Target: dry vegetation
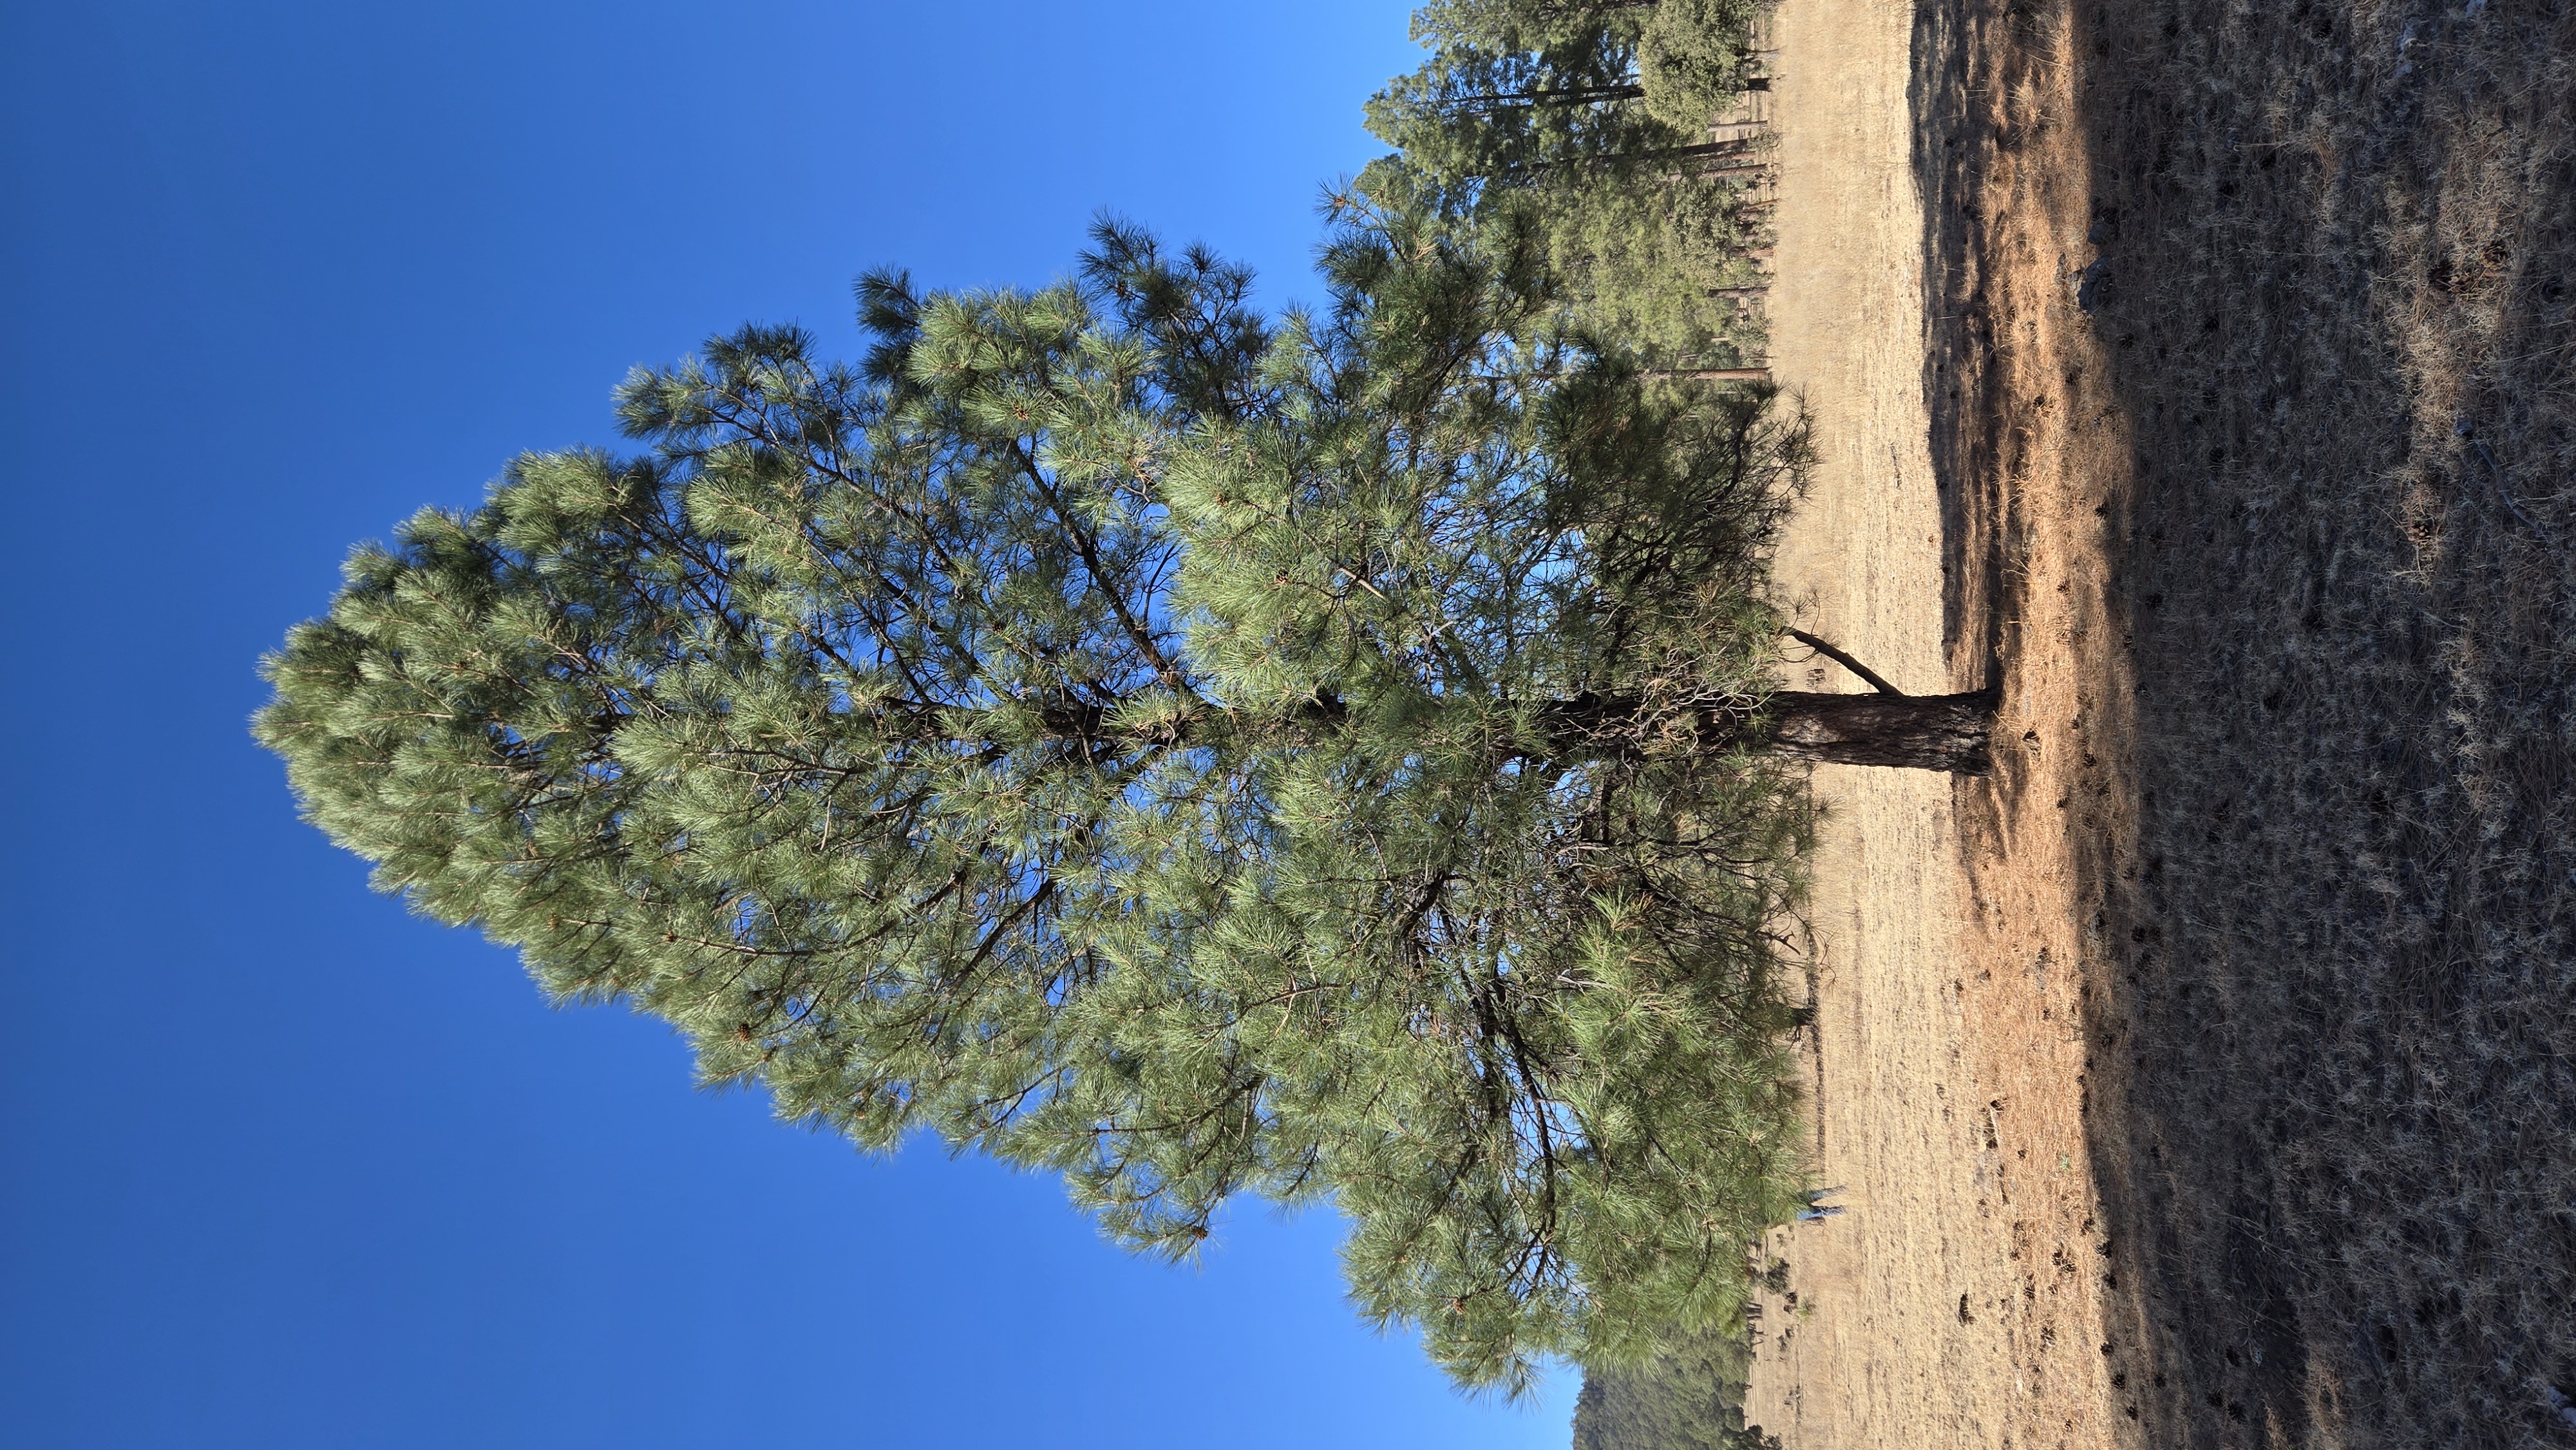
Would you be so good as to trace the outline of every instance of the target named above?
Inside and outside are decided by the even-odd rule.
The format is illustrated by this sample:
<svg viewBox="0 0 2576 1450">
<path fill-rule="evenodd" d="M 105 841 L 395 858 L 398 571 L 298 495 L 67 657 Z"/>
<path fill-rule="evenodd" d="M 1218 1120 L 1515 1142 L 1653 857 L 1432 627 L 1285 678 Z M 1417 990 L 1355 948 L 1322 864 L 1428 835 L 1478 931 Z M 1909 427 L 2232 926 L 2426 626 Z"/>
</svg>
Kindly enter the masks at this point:
<svg viewBox="0 0 2576 1450">
<path fill-rule="evenodd" d="M 1929 394 L 1936 399 L 1936 456 L 1951 478 L 1952 628 L 2016 670 L 2041 648 L 2078 661 L 2063 742 L 2001 771 L 1994 829 L 2063 809 L 2075 864 L 2094 1177 L 2103 1201 L 2108 1381 L 2120 1433 L 2141 1445 L 2538 1445 L 2576 1442 L 2554 1396 L 2576 1393 L 2576 733 L 2576 490 L 2576 9 L 2560 0 L 2059 4 L 1927 6 L 1917 45 L 1918 167 L 1932 209 Z M 2021 631 L 2047 604 L 2062 622 L 2053 639 Z"/>
<path fill-rule="evenodd" d="M 1957 269 L 1924 249 L 1932 189 L 1920 186 L 1923 96 L 1959 94 L 1959 77 L 1921 74 L 1920 58 L 1985 46 L 1983 33 L 1945 30 L 1959 6 L 1890 7 L 1884 0 L 1785 0 L 1779 10 L 1779 274 L 1767 301 L 1777 369 L 1813 409 L 1819 458 L 1783 541 L 1775 578 L 1805 627 L 1842 643 L 1909 691 L 2006 686 L 1997 739 L 2016 743 L 1992 778 L 1819 768 L 1814 785 L 1828 812 L 1812 862 L 1815 1018 L 1806 1040 L 1819 1182 L 1844 1185 L 1844 1215 L 1775 1232 L 1769 1248 L 1790 1265 L 1782 1291 L 1765 1293 L 1746 1413 L 1790 1447 L 2015 1447 L 2103 1442 L 2108 1392 L 2095 1265 L 2101 1241 L 2080 1108 L 2083 1059 L 2067 818 L 2053 808 L 2071 713 L 2067 648 L 1993 650 L 1979 632 L 1945 628 L 1944 583 L 1964 576 L 1942 545 L 1970 522 L 1953 460 L 1935 450 L 1935 418 L 1957 413 L 1926 351 L 1958 330 L 1925 290 Z M 2053 576 L 2015 620 L 2015 637 L 2054 641 L 2083 627 L 2078 592 L 2057 593 Z M 2016 261 L 2005 281 L 2034 288 L 2028 322 L 2043 325 L 2062 288 Z M 2051 518 L 2016 523 L 2055 549 L 2071 536 Z M 1814 660 L 1795 677 L 1809 688 L 1832 688 L 1834 667 Z M 2014 322 L 2016 357 L 2052 341 Z M 2014 184 L 1981 168 L 1977 186 Z"/>
</svg>

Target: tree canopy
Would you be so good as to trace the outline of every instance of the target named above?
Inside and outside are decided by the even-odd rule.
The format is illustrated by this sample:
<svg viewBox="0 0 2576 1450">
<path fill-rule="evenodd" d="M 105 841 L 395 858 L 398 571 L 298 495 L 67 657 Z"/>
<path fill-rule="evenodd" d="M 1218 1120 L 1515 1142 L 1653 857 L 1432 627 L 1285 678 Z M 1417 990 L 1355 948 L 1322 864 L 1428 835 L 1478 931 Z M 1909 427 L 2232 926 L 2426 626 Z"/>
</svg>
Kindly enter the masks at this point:
<svg viewBox="0 0 2576 1450">
<path fill-rule="evenodd" d="M 264 664 L 277 695 L 255 722 L 315 821 L 424 912 L 509 942 L 558 999 L 631 1002 L 687 1034 L 706 1082 L 765 1084 L 781 1112 L 887 1150 L 917 1132 L 1056 1174 L 1118 1240 L 1186 1256 L 1230 1194 L 1333 1203 L 1351 1220 L 1347 1276 L 1366 1316 L 1420 1325 L 1433 1356 L 1465 1383 L 1521 1386 L 1539 1354 L 1635 1362 L 1664 1328 L 1718 1322 L 1741 1305 L 1746 1243 L 1793 1202 L 1798 1150 L 1770 933 L 1791 897 L 1808 808 L 1765 713 L 1775 634 L 1761 570 L 1804 434 L 1760 394 L 1656 377 L 1562 325 L 1540 238 L 1348 208 L 1323 256 L 1328 306 L 1272 318 L 1251 309 L 1244 270 L 1106 222 L 1071 278 L 1040 292 L 921 293 L 894 272 L 858 284 L 865 360 L 831 365 L 797 329 L 747 327 L 618 389 L 632 452 L 523 455 L 475 510 L 427 510 L 351 558 L 340 596 Z"/>
</svg>

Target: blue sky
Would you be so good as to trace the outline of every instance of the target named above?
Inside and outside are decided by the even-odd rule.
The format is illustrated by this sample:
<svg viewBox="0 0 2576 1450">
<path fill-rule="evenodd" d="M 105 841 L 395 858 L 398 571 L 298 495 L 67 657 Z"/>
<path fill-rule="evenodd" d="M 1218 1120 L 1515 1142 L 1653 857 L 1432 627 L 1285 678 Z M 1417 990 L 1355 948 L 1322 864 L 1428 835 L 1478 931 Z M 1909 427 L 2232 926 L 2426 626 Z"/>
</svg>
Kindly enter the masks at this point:
<svg viewBox="0 0 2576 1450">
<path fill-rule="evenodd" d="M 425 503 L 468 503 L 514 451 L 610 440 L 608 388 L 739 320 L 796 320 L 853 350 L 847 282 L 866 265 L 901 261 L 929 285 L 1042 283 L 1065 267 L 1099 206 L 1254 262 L 1275 301 L 1303 293 L 1316 186 L 1374 154 L 1357 118 L 1364 94 L 1413 62 L 1401 0 L 1262 6 L 1145 3 L 293 4 L 11 6 L 0 12 L 0 147 L 7 190 L 0 593 L 9 650 L 4 762 L 7 1045 L 0 1075 L 0 1441 L 33 1447 L 1300 1446 L 1564 1445 L 1573 1384 L 1561 1375 L 1534 1409 L 1461 1400 L 1405 1341 L 1372 1337 L 1342 1303 L 1331 1218 L 1238 1210 L 1196 1270 L 1127 1259 L 1066 1208 L 1058 1185 L 923 1151 L 880 1162 L 771 1121 L 758 1097 L 693 1093 L 683 1049 L 660 1025 L 612 1010 L 549 1011 L 500 949 L 408 917 L 294 816 L 277 767 L 248 741 L 256 655 L 327 600 L 342 553 Z"/>
</svg>

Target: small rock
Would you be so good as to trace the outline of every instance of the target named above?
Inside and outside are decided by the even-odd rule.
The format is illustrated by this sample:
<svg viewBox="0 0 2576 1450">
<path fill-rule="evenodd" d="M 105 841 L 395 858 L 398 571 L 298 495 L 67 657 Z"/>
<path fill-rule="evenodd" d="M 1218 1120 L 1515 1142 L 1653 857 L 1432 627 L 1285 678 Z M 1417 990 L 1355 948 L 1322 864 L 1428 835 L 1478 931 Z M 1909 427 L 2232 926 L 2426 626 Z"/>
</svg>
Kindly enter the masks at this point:
<svg viewBox="0 0 2576 1450">
<path fill-rule="evenodd" d="M 2103 295 L 2108 279 L 2107 260 L 2097 258 L 2080 273 L 2077 280 L 2076 299 L 2079 309 L 2086 314 L 2093 313 L 2105 300 Z"/>
</svg>

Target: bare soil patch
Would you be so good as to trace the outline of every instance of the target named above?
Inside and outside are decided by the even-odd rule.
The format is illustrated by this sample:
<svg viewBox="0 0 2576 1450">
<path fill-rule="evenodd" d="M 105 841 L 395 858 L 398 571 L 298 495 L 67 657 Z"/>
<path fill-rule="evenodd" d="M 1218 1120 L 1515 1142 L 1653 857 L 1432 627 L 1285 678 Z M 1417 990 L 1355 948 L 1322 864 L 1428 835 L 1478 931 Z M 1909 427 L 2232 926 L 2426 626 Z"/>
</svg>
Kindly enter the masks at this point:
<svg viewBox="0 0 2576 1450">
<path fill-rule="evenodd" d="M 2202 6 L 2162 0 L 2124 7 L 2027 3 L 1930 9 L 1917 54 L 1934 289 L 1929 372 L 1938 456 L 1962 484 L 1952 526 L 1951 619 L 2005 660 L 2015 702 L 2038 718 L 2052 672 L 2064 688 L 2000 786 L 1977 879 L 1991 907 L 2030 881 L 2043 805 L 2063 812 L 2072 948 L 2084 1029 L 2083 1106 L 2105 1244 L 2103 1361 L 2122 1439 L 2143 1446 L 2576 1444 L 2557 1406 L 2576 1382 L 2576 861 L 2570 858 L 2571 449 L 2576 433 L 2567 271 L 2576 261 L 2576 31 L 2563 4 Z"/>
</svg>

